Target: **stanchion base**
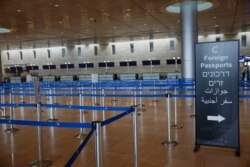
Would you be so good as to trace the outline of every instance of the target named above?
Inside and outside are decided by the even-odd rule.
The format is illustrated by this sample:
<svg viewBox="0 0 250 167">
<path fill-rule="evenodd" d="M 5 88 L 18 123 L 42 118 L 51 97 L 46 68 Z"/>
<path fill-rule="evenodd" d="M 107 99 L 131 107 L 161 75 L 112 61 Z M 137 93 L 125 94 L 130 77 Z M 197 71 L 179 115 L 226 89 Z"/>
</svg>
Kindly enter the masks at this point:
<svg viewBox="0 0 250 167">
<path fill-rule="evenodd" d="M 136 110 L 144 112 L 147 110 L 143 108 L 140 108 Z"/>
<path fill-rule="evenodd" d="M 101 105 L 98 103 L 94 103 L 94 105 L 99 106 Z"/>
<path fill-rule="evenodd" d="M 8 128 L 10 129 L 6 129 L 5 132 L 8 133 L 14 133 L 19 131 L 19 129 L 15 128 Z"/>
<path fill-rule="evenodd" d="M 52 161 L 50 160 L 40 160 L 42 161 L 37 160 L 37 161 L 32 162 L 28 165 L 31 167 L 47 167 L 52 165 Z"/>
<path fill-rule="evenodd" d="M 191 117 L 195 117 L 197 115 L 193 114 L 191 115 L 189 116 Z"/>
<path fill-rule="evenodd" d="M 139 116 L 143 115 L 141 113 L 137 112 L 137 115 Z M 130 115 L 133 116 L 133 114 Z"/>
<path fill-rule="evenodd" d="M 110 101 L 114 102 L 119 101 L 117 99 L 113 99 Z"/>
<path fill-rule="evenodd" d="M 76 135 L 75 134 L 74 138 L 79 139 L 85 139 L 87 135 L 88 134 L 82 133 L 80 133 Z"/>
<path fill-rule="evenodd" d="M 159 100 L 155 99 L 153 100 L 151 101 L 153 102 L 159 102 Z"/>
<path fill-rule="evenodd" d="M 178 145 L 179 143 L 176 141 L 164 141 L 160 144 L 170 147 L 174 147 Z"/>
<path fill-rule="evenodd" d="M 56 118 L 51 118 L 46 121 L 51 122 L 55 122 L 59 120 Z"/>
<path fill-rule="evenodd" d="M 175 129 L 179 129 L 183 128 L 183 126 L 181 125 L 176 124 L 178 125 L 171 125 L 171 127 Z"/>
<path fill-rule="evenodd" d="M 44 112 L 44 110 L 41 110 L 41 112 Z M 33 111 L 36 112 L 37 112 L 37 110 Z"/>
<path fill-rule="evenodd" d="M 89 112 L 84 110 L 83 113 L 86 114 Z"/>
<path fill-rule="evenodd" d="M 9 119 L 11 117 L 6 115 L 4 116 L 0 116 L 0 119 Z"/>
<path fill-rule="evenodd" d="M 25 101 L 26 100 L 22 99 L 18 101 L 21 103 L 25 103 Z"/>
</svg>

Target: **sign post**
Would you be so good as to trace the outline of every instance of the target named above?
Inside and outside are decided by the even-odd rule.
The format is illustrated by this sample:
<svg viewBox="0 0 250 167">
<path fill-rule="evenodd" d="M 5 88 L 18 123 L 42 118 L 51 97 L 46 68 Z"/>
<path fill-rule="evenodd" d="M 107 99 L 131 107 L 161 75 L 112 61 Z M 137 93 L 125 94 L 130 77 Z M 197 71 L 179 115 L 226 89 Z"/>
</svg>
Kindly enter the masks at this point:
<svg viewBox="0 0 250 167">
<path fill-rule="evenodd" d="M 238 91 L 239 80 L 239 41 L 225 41 L 223 42 L 218 42 L 198 43 L 195 45 L 196 55 L 196 98 L 195 96 L 196 104 L 196 139 L 194 151 L 198 151 L 200 146 L 200 145 L 224 147 L 236 149 L 236 155 L 240 155 L 239 123 L 239 89 Z"/>
</svg>

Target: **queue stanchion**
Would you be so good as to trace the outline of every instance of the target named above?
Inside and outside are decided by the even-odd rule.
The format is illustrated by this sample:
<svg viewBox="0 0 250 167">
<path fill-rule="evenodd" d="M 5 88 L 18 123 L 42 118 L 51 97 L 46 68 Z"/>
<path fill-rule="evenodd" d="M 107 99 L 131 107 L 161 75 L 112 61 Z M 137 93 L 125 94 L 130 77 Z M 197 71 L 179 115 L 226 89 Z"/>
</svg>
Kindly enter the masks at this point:
<svg viewBox="0 0 250 167">
<path fill-rule="evenodd" d="M 47 120 L 50 122 L 54 122 L 59 120 L 55 117 L 55 113 L 53 108 L 51 107 L 49 108 L 50 118 Z M 49 104 L 51 104 L 52 106 L 53 102 L 53 99 L 51 87 L 49 90 L 49 97 L 48 95 L 49 100 Z"/>
<path fill-rule="evenodd" d="M 76 135 L 75 138 L 82 139 L 84 139 L 87 135 L 87 134 L 83 132 L 83 128 L 80 128 L 80 130 L 79 134 Z M 83 113 L 83 109 L 80 109 L 80 117 L 79 115 L 80 119 L 80 123 L 83 123 L 83 119 L 84 115 Z M 83 98 L 81 92 L 79 95 L 79 105 L 82 106 L 83 106 Z"/>
<path fill-rule="evenodd" d="M 23 86 L 19 88 L 19 94 L 20 92 L 19 99 L 20 103 L 24 103 L 24 87 Z"/>
<path fill-rule="evenodd" d="M 140 85 L 139 89 L 141 90 L 139 90 L 140 94 L 140 98 L 139 99 L 140 103 L 140 107 L 141 108 L 137 109 L 143 112 L 146 111 L 144 108 L 145 105 L 142 103 L 142 91 L 141 82 Z"/>
<path fill-rule="evenodd" d="M 132 115 L 133 117 L 133 139 L 134 155 L 134 167 L 138 167 L 138 138 L 137 123 L 137 110 L 136 101 L 136 97 L 132 98 L 134 99 L 134 106 L 133 106 L 135 110 L 134 111 Z"/>
<path fill-rule="evenodd" d="M 154 82 L 154 87 L 153 85 L 154 92 L 153 90 L 154 97 L 153 102 L 159 102 L 159 101 L 156 97 L 156 92 L 155 83 L 155 79 Z"/>
<path fill-rule="evenodd" d="M 43 159 L 43 149 L 42 132 L 42 126 L 37 126 L 37 132 L 38 150 L 38 160 L 34 161 L 29 164 L 30 167 L 47 167 L 52 165 L 52 161 L 48 159 Z M 40 122 L 42 121 L 41 104 L 40 88 L 39 81 L 36 77 L 35 81 L 35 85 L 34 83 L 35 89 L 34 93 L 35 95 L 36 107 L 37 117 L 37 121 Z"/>
<path fill-rule="evenodd" d="M 170 102 L 171 98 L 171 94 L 170 93 L 166 93 L 166 99 L 167 103 L 166 101 L 167 109 L 167 125 L 168 135 L 168 139 L 166 140 L 161 143 L 163 145 L 167 145 L 169 147 L 174 147 L 178 145 L 178 142 L 173 140 L 172 141 L 171 126 L 171 100 Z"/>
<path fill-rule="evenodd" d="M 70 90 L 70 93 L 71 97 L 70 95 L 70 100 L 69 104 L 72 105 L 73 103 L 73 95 L 72 97 L 73 93 L 73 88 L 71 86 Z"/>
<path fill-rule="evenodd" d="M 57 100 L 57 96 L 54 96 L 54 104 L 58 104 Z M 53 94 L 56 95 L 56 88 L 53 88 Z"/>
<path fill-rule="evenodd" d="M 14 96 L 12 95 L 12 91 L 10 91 L 9 96 L 10 110 L 10 120 L 13 120 L 14 118 L 14 106 L 13 108 L 14 100 Z M 15 128 L 13 124 L 10 124 L 10 128 L 6 129 L 5 132 L 9 133 L 13 133 L 19 131 L 19 129 Z"/>
<path fill-rule="evenodd" d="M 102 89 L 102 106 L 105 107 L 105 91 L 106 90 Z M 105 120 L 105 110 L 103 110 L 103 120 Z"/>
<path fill-rule="evenodd" d="M 195 98 L 193 98 L 193 114 L 189 116 L 191 117 L 195 117 L 196 116 L 195 109 Z M 193 94 L 195 97 L 195 86 L 194 84 L 194 89 Z"/>
<path fill-rule="evenodd" d="M 4 105 L 1 109 L 2 114 L 1 114 L 0 118 L 3 119 L 8 119 L 11 117 L 7 115 L 6 114 L 6 108 Z M 2 92 L 1 97 L 1 103 L 4 104 L 5 104 L 5 89 L 3 88 L 1 92 Z"/>
<path fill-rule="evenodd" d="M 174 92 L 175 95 L 174 100 L 174 125 L 171 126 L 172 128 L 179 129 L 183 128 L 183 126 L 178 124 L 178 120 L 177 105 L 177 96 L 176 98 L 177 92 L 176 87 L 175 85 Z"/>
<path fill-rule="evenodd" d="M 95 132 L 95 155 L 96 163 L 96 167 L 102 167 L 102 142 L 101 133 L 102 135 L 101 130 L 101 123 L 100 121 L 97 121 L 93 122 L 96 129 Z"/>
<path fill-rule="evenodd" d="M 116 88 L 114 84 L 113 89 L 113 93 L 112 91 L 113 95 L 112 102 L 114 102 L 118 101 L 115 96 L 116 93 L 115 88 Z"/>
<path fill-rule="evenodd" d="M 31 162 L 30 165 L 32 167 L 45 167 L 50 166 L 52 165 L 52 161 L 48 159 L 43 159 L 43 149 L 42 132 L 42 128 L 43 127 L 39 126 L 37 128 L 37 132 L 38 148 L 38 160 Z M 39 102 L 37 105 L 37 121 L 40 122 L 42 121 L 41 110 L 41 105 Z"/>
<path fill-rule="evenodd" d="M 135 89 L 134 90 L 132 99 L 133 103 L 133 106 L 137 106 L 137 93 Z M 137 109 L 134 111 L 136 112 L 139 117 L 141 115 L 140 111 L 139 113 Z"/>
</svg>

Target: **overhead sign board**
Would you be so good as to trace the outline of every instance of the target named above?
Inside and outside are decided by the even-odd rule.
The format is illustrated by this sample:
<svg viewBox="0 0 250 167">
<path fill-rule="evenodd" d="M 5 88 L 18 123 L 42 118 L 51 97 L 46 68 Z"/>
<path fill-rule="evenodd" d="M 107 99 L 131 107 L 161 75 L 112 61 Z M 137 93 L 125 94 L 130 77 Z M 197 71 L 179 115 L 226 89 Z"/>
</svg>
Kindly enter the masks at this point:
<svg viewBox="0 0 250 167">
<path fill-rule="evenodd" d="M 225 41 L 223 42 L 219 42 L 199 43 L 195 45 L 196 61 L 196 98 L 195 96 L 196 104 L 196 145 L 207 145 L 224 147 L 235 148 L 239 151 L 239 93 L 238 89 L 239 75 L 239 41 Z"/>
</svg>

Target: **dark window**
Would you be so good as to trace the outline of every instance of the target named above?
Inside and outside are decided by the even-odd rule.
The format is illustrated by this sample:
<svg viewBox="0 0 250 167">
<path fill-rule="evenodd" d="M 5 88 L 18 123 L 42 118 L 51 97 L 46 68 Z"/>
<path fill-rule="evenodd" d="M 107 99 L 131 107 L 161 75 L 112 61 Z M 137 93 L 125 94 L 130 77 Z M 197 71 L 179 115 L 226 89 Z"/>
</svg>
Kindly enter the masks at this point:
<svg viewBox="0 0 250 167">
<path fill-rule="evenodd" d="M 94 66 L 94 64 L 92 63 L 87 63 L 87 67 L 89 68 L 93 68 Z"/>
<path fill-rule="evenodd" d="M 56 69 L 56 65 L 49 65 L 50 69 Z"/>
<path fill-rule="evenodd" d="M 100 66 L 98 67 L 106 67 L 106 63 L 102 62 L 101 61 L 98 65 Z"/>
<path fill-rule="evenodd" d="M 130 61 L 129 64 L 129 66 L 137 66 L 137 62 L 135 61 Z"/>
<path fill-rule="evenodd" d="M 168 59 L 167 62 L 167 64 L 175 64 L 175 59 Z"/>
<path fill-rule="evenodd" d="M 152 65 L 160 65 L 160 60 L 152 60 Z"/>
<path fill-rule="evenodd" d="M 107 65 L 109 67 L 114 67 L 114 62 L 108 62 Z"/>
<path fill-rule="evenodd" d="M 67 67 L 67 65 L 65 64 L 60 64 L 60 68 L 62 69 L 66 69 Z"/>
<path fill-rule="evenodd" d="M 74 64 L 60 64 L 60 68 L 63 69 L 70 68 L 74 68 Z"/>
<path fill-rule="evenodd" d="M 151 65 L 151 61 L 149 60 L 143 60 L 142 63 L 142 65 Z"/>
<path fill-rule="evenodd" d="M 120 66 L 127 66 L 128 64 L 129 63 L 125 61 L 121 61 L 123 62 L 120 62 Z"/>
<path fill-rule="evenodd" d="M 68 68 L 74 68 L 74 64 L 67 64 L 68 66 Z"/>
<path fill-rule="evenodd" d="M 50 66 L 46 65 L 41 66 L 44 68 L 42 69 L 49 69 L 49 67 Z"/>
<path fill-rule="evenodd" d="M 221 40 L 221 38 L 220 37 L 216 37 L 216 42 L 222 41 Z"/>
<path fill-rule="evenodd" d="M 86 68 L 86 63 L 80 63 L 79 66 L 79 68 Z"/>
<path fill-rule="evenodd" d="M 39 67 L 37 66 L 26 66 L 26 69 L 29 70 L 39 70 Z"/>
</svg>

